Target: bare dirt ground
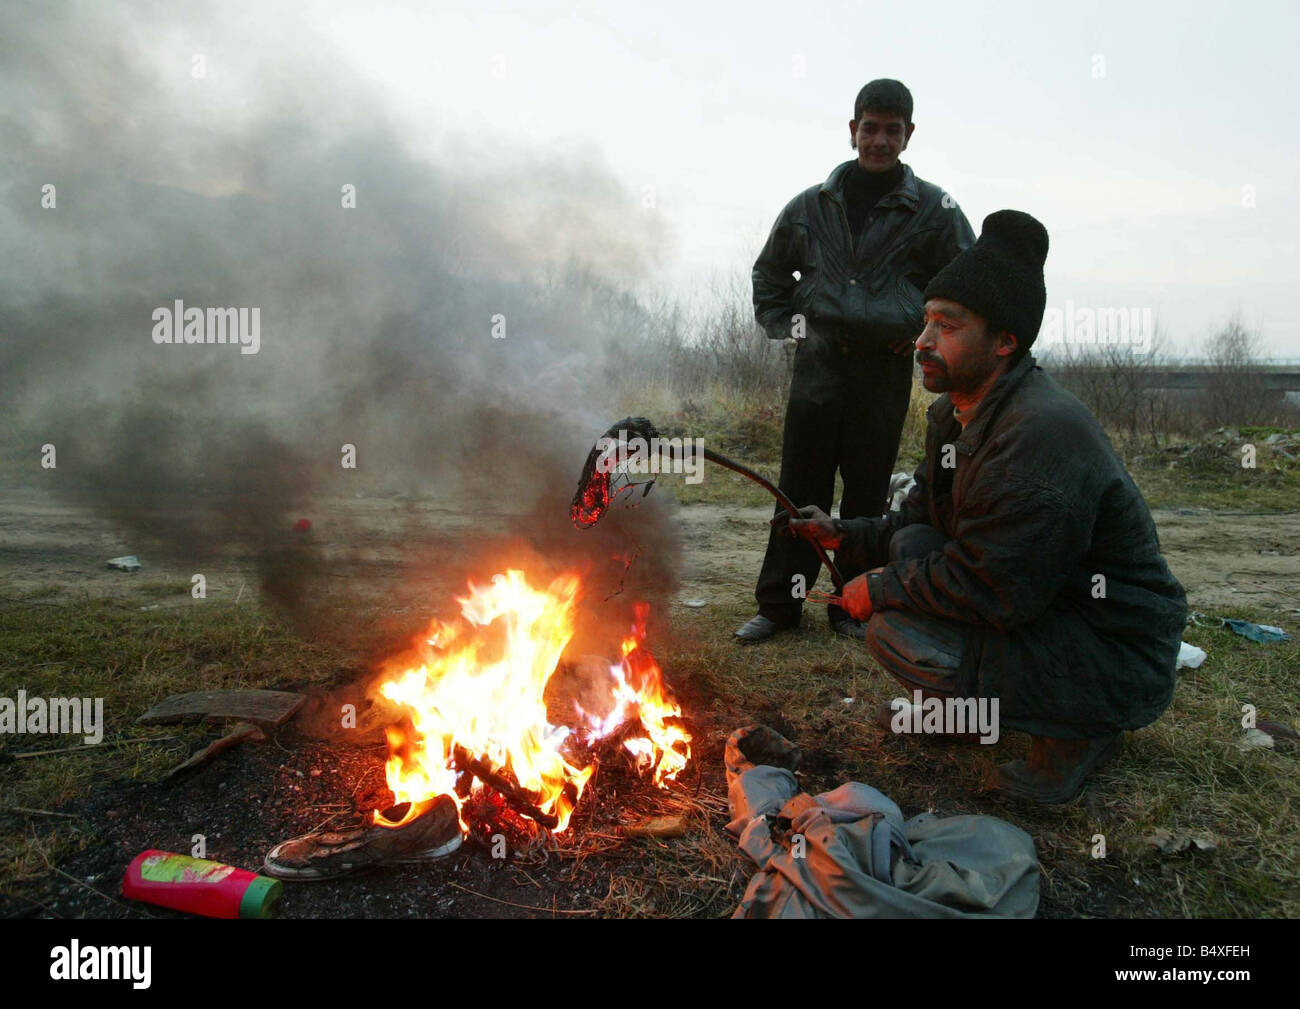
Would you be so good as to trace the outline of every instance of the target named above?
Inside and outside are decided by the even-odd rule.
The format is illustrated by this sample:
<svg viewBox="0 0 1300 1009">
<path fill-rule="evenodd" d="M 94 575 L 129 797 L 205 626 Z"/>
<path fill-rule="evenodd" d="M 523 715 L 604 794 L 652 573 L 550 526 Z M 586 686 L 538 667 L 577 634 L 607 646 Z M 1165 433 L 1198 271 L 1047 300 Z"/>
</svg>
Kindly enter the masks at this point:
<svg viewBox="0 0 1300 1009">
<path fill-rule="evenodd" d="M 26 488 L 0 490 L 0 590 L 10 596 L 56 588 L 96 596 L 113 596 L 132 581 L 190 580 L 196 568 L 168 565 L 151 556 L 146 546 L 130 542 L 112 523 L 40 490 Z M 470 523 L 463 510 L 435 501 L 414 502 L 400 498 L 339 498 L 322 501 L 310 512 L 314 523 L 310 534 L 328 567 L 342 577 L 366 582 L 387 572 L 397 578 L 402 568 L 429 565 L 429 560 L 412 549 L 409 538 L 414 530 L 442 529 Z M 255 600 L 258 578 L 250 559 L 229 556 L 214 564 L 203 565 L 209 599 Z M 129 574 L 106 567 L 108 559 L 136 554 L 144 567 Z M 188 603 L 188 594 L 159 599 L 160 606 Z"/>
<path fill-rule="evenodd" d="M 1242 607 L 1259 611 L 1259 620 L 1276 624 L 1274 617 L 1300 614 L 1300 511 L 1271 515 L 1216 514 L 1202 509 L 1153 511 L 1164 553 L 1173 571 L 1186 588 L 1191 609 Z M 688 549 L 684 596 L 694 591 L 699 598 L 750 594 L 762 557 L 771 510 L 764 508 L 728 508 L 712 505 L 694 505 L 680 510 L 686 528 Z"/>
<path fill-rule="evenodd" d="M 1240 607 L 1256 611 L 1263 622 L 1300 613 L 1300 511 L 1272 514 L 1215 513 L 1205 509 L 1162 509 L 1154 512 L 1164 554 L 1187 591 L 1191 608 Z M 157 565 L 138 545 L 128 542 L 108 523 L 34 489 L 0 491 L 0 591 L 13 596 L 58 587 L 97 596 L 117 594 L 126 579 L 174 578 L 189 581 L 191 571 Z M 465 521 L 462 513 L 437 501 L 414 502 L 404 499 L 341 499 L 320 502 L 312 535 L 325 538 L 324 556 L 344 575 L 363 569 L 372 576 L 387 568 L 395 577 L 404 565 L 416 561 L 402 532 L 412 526 L 430 528 Z M 680 508 L 678 516 L 686 534 L 682 598 L 703 599 L 709 603 L 749 597 L 765 545 L 770 509 L 697 504 Z M 207 572 L 209 598 L 254 598 L 256 579 L 251 569 L 233 558 Z M 132 575 L 106 568 L 107 559 L 137 552 L 146 568 Z M 188 595 L 160 598 L 159 605 L 183 605 Z M 332 532 L 331 519 L 342 528 Z"/>
<path fill-rule="evenodd" d="M 942 815 L 976 812 L 1008 816 L 1033 833 L 1044 862 L 1043 917 L 1196 914 L 1153 898 L 1136 880 L 1160 872 L 1158 893 L 1181 891 L 1185 881 L 1239 879 L 1245 862 L 1263 864 L 1250 886 L 1284 887 L 1277 854 L 1260 855 L 1262 841 L 1218 825 L 1240 852 L 1220 870 L 1136 860 L 1100 863 L 1074 850 L 1099 827 L 1121 834 L 1127 821 L 1184 827 L 1176 795 L 1195 792 L 1220 804 L 1237 800 L 1214 783 L 1244 760 L 1228 742 L 1218 764 L 1199 751 L 1173 793 L 1155 792 L 1162 814 L 1146 807 L 1152 760 L 1167 765 L 1188 749 L 1171 717 L 1134 742 L 1127 778 L 1111 780 L 1069 811 L 1009 812 L 970 789 L 982 766 L 1002 757 L 975 753 L 975 768 L 957 772 L 958 755 L 915 752 L 873 735 L 841 695 L 870 696 L 870 667 L 860 649 L 827 633 L 822 619 L 778 650 L 739 650 L 730 628 L 751 613 L 752 587 L 766 541 L 769 508 L 698 504 L 677 509 L 684 547 L 681 585 L 669 617 L 676 640 L 660 656 L 686 710 L 698 719 L 693 787 L 669 797 L 640 782 L 612 776 L 575 816 L 575 846 L 531 854 L 503 871 L 473 843 L 445 863 L 290 889 L 281 913 L 291 917 L 445 915 L 722 915 L 734 908 L 751 868 L 720 829 L 726 818 L 720 747 L 729 730 L 755 719 L 793 733 L 808 749 L 810 782 L 828 788 L 846 779 L 871 780 L 896 797 L 907 816 L 931 807 Z M 89 824 L 63 843 L 76 845 L 51 873 L 30 880 L 15 913 L 101 916 L 145 913 L 114 899 L 116 881 L 132 854 L 150 845 L 184 851 L 194 830 L 209 833 L 224 859 L 253 867 L 272 843 L 386 802 L 382 776 L 383 742 L 345 747 L 309 736 L 299 717 L 269 745 L 236 749 L 177 788 L 154 780 L 157 774 L 114 775 L 53 812 L 56 826 Z M 34 487 L 0 490 L 0 603 L 57 619 L 79 595 L 163 610 L 196 605 L 187 591 L 192 569 L 162 563 L 107 523 Z M 332 580 L 378 612 L 416 620 L 464 586 L 450 574 L 462 558 L 442 556 L 420 532 L 493 523 L 480 509 L 473 517 L 438 500 L 369 497 L 320 500 L 307 512 Z M 1295 632 L 1300 604 L 1300 511 L 1266 515 L 1179 509 L 1155 512 L 1164 551 L 1196 610 L 1230 609 Z M 254 606 L 258 578 L 251 558 L 233 556 L 205 566 L 208 599 Z M 690 819 L 691 835 L 676 846 L 618 839 L 620 824 L 679 809 Z M 760 662 L 802 671 L 797 683 L 782 674 L 760 677 L 763 688 L 737 692 L 736 670 L 749 675 Z M 135 552 L 146 567 L 133 575 L 106 569 L 106 559 Z M 342 690 L 366 677 L 361 666 L 337 669 L 328 686 Z M 1271 888 L 1243 905 L 1250 914 L 1283 906 Z M 1215 726 L 1193 711 L 1197 746 L 1217 739 Z M 34 846 L 50 824 L 39 819 L 23 828 Z M 1214 647 L 1228 657 L 1240 645 L 1227 632 Z M 1208 687 L 1192 680 L 1180 696 L 1192 702 Z M 1223 823 L 1255 823 L 1233 805 Z M 181 740 L 173 764 L 197 743 Z M 132 615 L 152 625 L 152 613 Z"/>
</svg>

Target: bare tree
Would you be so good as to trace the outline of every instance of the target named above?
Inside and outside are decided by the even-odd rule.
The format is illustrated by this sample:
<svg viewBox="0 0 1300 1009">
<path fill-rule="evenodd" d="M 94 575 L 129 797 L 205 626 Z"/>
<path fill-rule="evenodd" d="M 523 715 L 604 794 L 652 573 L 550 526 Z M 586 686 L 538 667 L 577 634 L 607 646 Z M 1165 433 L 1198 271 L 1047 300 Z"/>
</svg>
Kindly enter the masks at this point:
<svg viewBox="0 0 1300 1009">
<path fill-rule="evenodd" d="M 1271 414 L 1271 398 L 1265 386 L 1260 366 L 1261 340 L 1258 333 L 1246 327 L 1239 314 L 1233 314 L 1219 330 L 1204 341 L 1204 355 L 1208 369 L 1206 382 L 1197 400 L 1202 418 L 1209 427 L 1249 424 Z"/>
<path fill-rule="evenodd" d="M 1149 437 L 1158 449 L 1160 435 L 1168 430 L 1173 410 L 1169 397 L 1154 386 L 1153 377 L 1157 369 L 1168 366 L 1163 329 L 1156 322 L 1148 340 L 1139 342 L 1127 339 L 1081 343 L 1067 340 L 1047 348 L 1039 356 L 1040 362 L 1067 389 L 1082 401 L 1106 429 L 1131 444 L 1143 437 Z"/>
</svg>

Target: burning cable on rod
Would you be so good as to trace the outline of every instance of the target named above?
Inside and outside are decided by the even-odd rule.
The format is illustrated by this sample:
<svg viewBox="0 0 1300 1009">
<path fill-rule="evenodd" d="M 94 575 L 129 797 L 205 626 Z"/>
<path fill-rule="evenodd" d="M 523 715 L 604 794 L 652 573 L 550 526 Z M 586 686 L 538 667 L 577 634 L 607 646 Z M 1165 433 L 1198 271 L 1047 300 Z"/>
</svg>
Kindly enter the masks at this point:
<svg viewBox="0 0 1300 1009">
<path fill-rule="evenodd" d="M 576 528 L 585 529 L 595 525 L 619 496 L 644 485 L 643 497 L 653 485 L 653 480 L 640 484 L 630 481 L 626 470 L 611 458 L 610 447 L 619 443 L 626 445 L 629 438 L 641 438 L 648 446 L 653 438 L 662 450 L 675 458 L 676 447 L 664 442 L 653 422 L 643 417 L 628 417 L 615 423 L 598 439 L 586 458 L 577 488 L 570 507 L 570 516 Z M 702 449 L 704 458 L 753 481 L 771 494 L 790 516 L 798 515 L 798 508 L 783 491 L 757 472 L 714 451 Z M 837 591 L 843 589 L 845 581 L 821 544 L 813 543 L 819 559 L 827 570 Z"/>
</svg>

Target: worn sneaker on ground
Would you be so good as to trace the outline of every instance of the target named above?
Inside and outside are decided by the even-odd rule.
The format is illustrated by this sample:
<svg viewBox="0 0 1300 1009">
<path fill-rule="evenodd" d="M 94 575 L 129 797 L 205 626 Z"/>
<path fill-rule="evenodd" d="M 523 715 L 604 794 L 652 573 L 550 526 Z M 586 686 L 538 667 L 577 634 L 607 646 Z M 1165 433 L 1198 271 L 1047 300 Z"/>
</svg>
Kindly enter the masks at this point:
<svg viewBox="0 0 1300 1009">
<path fill-rule="evenodd" d="M 265 872 L 270 876 L 286 880 L 305 881 L 332 879 L 384 864 L 421 861 L 444 857 L 461 847 L 462 837 L 457 805 L 449 795 L 442 795 L 434 799 L 429 809 L 415 819 L 401 827 L 368 826 L 345 832 L 324 831 L 314 832 L 279 844 L 268 853 L 264 861 Z M 399 819 L 406 811 L 396 806 L 391 812 L 390 819 Z"/>
</svg>

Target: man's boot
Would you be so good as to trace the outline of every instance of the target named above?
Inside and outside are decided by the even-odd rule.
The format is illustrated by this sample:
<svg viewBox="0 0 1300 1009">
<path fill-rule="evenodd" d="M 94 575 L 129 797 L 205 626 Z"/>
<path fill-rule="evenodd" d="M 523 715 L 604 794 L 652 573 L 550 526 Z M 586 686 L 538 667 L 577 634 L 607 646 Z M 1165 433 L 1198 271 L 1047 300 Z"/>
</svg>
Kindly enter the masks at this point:
<svg viewBox="0 0 1300 1009">
<path fill-rule="evenodd" d="M 866 622 L 852 618 L 846 611 L 839 607 L 833 605 L 828 607 L 828 614 L 830 626 L 835 633 L 842 636 L 858 640 L 865 640 L 866 634 Z"/>
<path fill-rule="evenodd" d="M 998 766 L 999 788 L 1006 794 L 1042 804 L 1057 804 L 1070 801 L 1079 793 L 1087 776 L 1103 766 L 1118 753 L 1122 746 L 1123 732 L 1119 732 L 1106 736 L 1088 740 L 1071 740 L 1032 736 L 1028 761 L 1012 761 Z"/>
<path fill-rule="evenodd" d="M 783 631 L 790 630 L 798 626 L 800 618 L 796 617 L 792 622 L 783 623 L 775 621 L 762 614 L 757 614 L 734 632 L 734 636 L 741 642 L 747 644 L 752 644 L 764 641 Z"/>
</svg>

